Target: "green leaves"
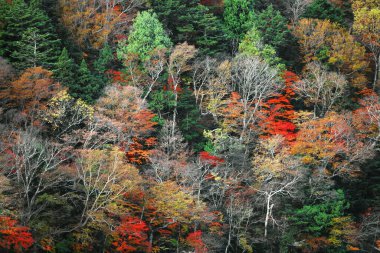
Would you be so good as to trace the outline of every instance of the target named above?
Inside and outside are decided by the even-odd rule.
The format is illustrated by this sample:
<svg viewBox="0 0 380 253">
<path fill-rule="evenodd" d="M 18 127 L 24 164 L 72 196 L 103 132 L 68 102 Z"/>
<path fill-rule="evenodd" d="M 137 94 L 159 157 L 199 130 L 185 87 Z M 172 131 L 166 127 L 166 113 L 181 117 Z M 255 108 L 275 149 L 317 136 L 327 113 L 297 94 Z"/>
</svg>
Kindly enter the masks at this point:
<svg viewBox="0 0 380 253">
<path fill-rule="evenodd" d="M 123 42 L 118 45 L 117 54 L 120 59 L 124 59 L 126 55 L 131 54 L 138 54 L 139 58 L 143 61 L 149 59 L 149 53 L 155 49 L 160 48 L 170 48 L 172 44 L 169 38 L 166 34 L 162 25 L 158 19 L 156 14 L 148 11 L 144 11 L 139 13 L 134 22 L 131 33 L 129 35 L 127 43 Z"/>
</svg>

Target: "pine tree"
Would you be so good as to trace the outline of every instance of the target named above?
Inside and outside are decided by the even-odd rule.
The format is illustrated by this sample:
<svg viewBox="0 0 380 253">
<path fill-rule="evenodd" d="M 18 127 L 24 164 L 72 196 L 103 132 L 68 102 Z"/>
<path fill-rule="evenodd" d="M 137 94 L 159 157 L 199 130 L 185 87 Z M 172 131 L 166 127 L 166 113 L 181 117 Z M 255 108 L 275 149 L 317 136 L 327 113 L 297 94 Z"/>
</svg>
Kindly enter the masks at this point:
<svg viewBox="0 0 380 253">
<path fill-rule="evenodd" d="M 342 9 L 333 5 L 330 1 L 326 0 L 315 0 L 306 10 L 303 16 L 303 17 L 308 18 L 327 19 L 333 22 L 335 22 L 339 23 L 343 25 L 345 24 L 345 15 Z"/>
<path fill-rule="evenodd" d="M 222 22 L 205 6 L 201 5 L 199 0 L 175 0 L 171 1 L 161 0 L 152 0 L 152 7 L 153 9 L 164 26 L 170 33 L 172 40 L 175 44 L 186 42 L 199 48 L 202 54 L 213 54 L 220 51 L 223 51 L 225 36 L 222 27 Z"/>
<path fill-rule="evenodd" d="M 96 72 L 97 78 L 104 82 L 104 83 L 108 81 L 109 79 L 106 74 L 106 71 L 109 70 L 114 59 L 113 53 L 111 48 L 108 43 L 104 45 L 104 47 L 99 51 L 99 55 L 97 59 L 94 63 L 94 68 Z"/>
<path fill-rule="evenodd" d="M 89 103 L 93 103 L 96 98 L 98 98 L 101 93 L 100 88 L 99 81 L 94 77 L 89 69 L 85 60 L 83 59 L 79 67 L 78 73 L 78 77 L 77 81 L 74 86 L 70 87 L 70 91 L 71 95 L 75 98 L 80 98 Z"/>
<path fill-rule="evenodd" d="M 25 43 L 21 41 L 23 40 L 22 35 L 26 36 L 27 30 L 31 28 L 37 28 L 40 35 L 40 39 L 46 40 L 46 43 L 50 43 L 49 47 L 56 50 L 55 51 L 56 57 L 59 45 L 59 41 L 57 38 L 50 20 L 46 14 L 40 7 L 39 1 L 35 0 L 31 1 L 30 5 L 27 5 L 24 0 L 15 0 L 9 4 L 9 8 L 5 11 L 4 18 L 4 30 L 0 35 L 4 45 L 4 56 L 10 57 L 11 62 L 17 62 L 20 58 L 14 58 L 10 55 L 19 49 L 21 43 Z M 53 52 L 54 50 L 51 50 L 52 61 L 54 61 Z"/>
<path fill-rule="evenodd" d="M 255 15 L 253 8 L 253 2 L 246 0 L 225 0 L 224 3 L 225 10 L 224 11 L 224 26 L 228 37 L 231 42 L 233 53 L 237 50 L 237 47 L 244 36 L 252 27 L 254 23 Z"/>
<path fill-rule="evenodd" d="M 22 70 L 27 68 L 41 66 L 48 69 L 53 66 L 57 59 L 57 54 L 59 41 L 55 39 L 51 34 L 41 34 L 39 29 L 35 28 L 28 28 L 22 35 L 21 40 L 15 42 L 14 46 L 15 50 L 11 53 L 10 57 L 13 62 L 13 64 L 17 69 Z"/>
<path fill-rule="evenodd" d="M 75 63 L 70 57 L 66 48 L 64 48 L 61 53 L 56 64 L 53 72 L 54 74 L 55 79 L 60 82 L 63 86 L 69 87 L 69 88 L 74 86 L 76 82 L 76 72 L 78 67 Z"/>
<path fill-rule="evenodd" d="M 278 49 L 287 45 L 289 36 L 289 31 L 287 27 L 287 22 L 286 18 L 282 16 L 278 10 L 274 9 L 271 4 L 269 7 L 257 15 L 254 24 L 257 29 L 261 32 L 261 36 L 264 43 L 270 45 L 276 49 Z"/>
</svg>

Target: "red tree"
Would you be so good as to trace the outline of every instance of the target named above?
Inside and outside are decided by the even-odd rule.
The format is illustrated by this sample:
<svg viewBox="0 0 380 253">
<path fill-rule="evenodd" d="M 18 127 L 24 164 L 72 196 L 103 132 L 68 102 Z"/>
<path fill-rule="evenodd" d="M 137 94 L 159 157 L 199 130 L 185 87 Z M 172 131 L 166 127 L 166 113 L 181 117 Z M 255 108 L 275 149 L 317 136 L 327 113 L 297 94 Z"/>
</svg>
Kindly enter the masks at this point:
<svg viewBox="0 0 380 253">
<path fill-rule="evenodd" d="M 127 216 L 123 218 L 121 224 L 117 227 L 115 232 L 116 234 L 117 240 L 112 243 L 114 247 L 116 252 L 121 252 L 126 253 L 140 251 L 145 251 L 149 246 L 147 231 L 149 230 L 145 222 L 136 217 Z"/>
<path fill-rule="evenodd" d="M 187 243 L 192 247 L 195 249 L 195 253 L 207 253 L 207 248 L 203 241 L 202 240 L 202 232 L 199 230 L 189 234 L 186 239 Z"/>
<path fill-rule="evenodd" d="M 28 227 L 16 226 L 17 222 L 9 217 L 5 216 L 0 216 L 0 249 L 4 249 L 9 250 L 13 249 L 16 252 L 22 252 L 29 248 L 33 245 L 34 241 Z"/>
<path fill-rule="evenodd" d="M 263 103 L 262 107 L 261 116 L 261 120 L 259 124 L 261 128 L 263 138 L 275 135 L 280 135 L 284 136 L 286 140 L 290 142 L 295 140 L 296 134 L 296 126 L 292 121 L 296 118 L 294 108 L 290 101 L 295 94 L 292 87 L 294 82 L 295 82 L 299 79 L 293 72 L 287 71 L 283 74 L 283 78 L 285 82 L 285 86 L 281 94 L 277 94 L 272 97 Z"/>
</svg>

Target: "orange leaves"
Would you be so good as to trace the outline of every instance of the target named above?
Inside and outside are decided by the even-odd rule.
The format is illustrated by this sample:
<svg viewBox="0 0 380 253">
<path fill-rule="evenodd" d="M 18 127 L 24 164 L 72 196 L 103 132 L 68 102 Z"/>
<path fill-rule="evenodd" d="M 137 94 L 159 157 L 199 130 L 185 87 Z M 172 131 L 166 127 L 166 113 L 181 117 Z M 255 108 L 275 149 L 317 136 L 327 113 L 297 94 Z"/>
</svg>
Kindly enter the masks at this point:
<svg viewBox="0 0 380 253">
<path fill-rule="evenodd" d="M 114 234 L 117 239 L 112 244 L 115 248 L 115 252 L 121 252 L 126 253 L 140 251 L 145 251 L 149 246 L 147 231 L 149 230 L 145 222 L 136 217 L 127 216 L 122 218 L 121 224 L 117 227 Z"/>
<path fill-rule="evenodd" d="M 127 160 L 131 163 L 137 164 L 139 165 L 147 163 L 149 160 L 149 156 L 152 152 L 151 147 L 155 145 L 156 143 L 156 138 L 152 137 L 146 139 L 138 138 L 133 138 L 133 143 L 128 146 L 128 149 L 126 153 Z"/>
<path fill-rule="evenodd" d="M 0 216 L 0 249 L 11 250 L 13 249 L 16 252 L 22 252 L 29 248 L 33 245 L 34 241 L 28 227 L 17 226 L 16 224 L 17 222 L 9 217 L 5 216 Z"/>
<path fill-rule="evenodd" d="M 0 93 L 0 99 L 5 99 L 8 103 L 8 107 L 17 107 L 21 109 L 25 109 L 27 113 L 36 109 L 44 109 L 49 98 L 53 96 L 58 89 L 60 84 L 54 84 L 52 77 L 52 72 L 49 71 L 40 67 L 26 69 L 19 78 L 19 79 L 11 83 L 11 85 L 5 90 Z"/>
</svg>

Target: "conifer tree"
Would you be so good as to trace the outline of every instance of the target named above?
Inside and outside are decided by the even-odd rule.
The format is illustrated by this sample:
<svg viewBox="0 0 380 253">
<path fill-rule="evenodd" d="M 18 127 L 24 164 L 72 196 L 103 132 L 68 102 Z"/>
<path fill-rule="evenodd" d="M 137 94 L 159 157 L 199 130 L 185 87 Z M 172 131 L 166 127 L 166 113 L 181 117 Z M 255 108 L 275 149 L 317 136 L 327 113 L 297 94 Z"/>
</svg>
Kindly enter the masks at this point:
<svg viewBox="0 0 380 253">
<path fill-rule="evenodd" d="M 186 42 L 200 49 L 201 54 L 213 54 L 222 51 L 224 47 L 225 35 L 222 28 L 223 26 L 221 20 L 211 12 L 208 7 L 201 5 L 199 0 L 175 0 L 171 1 L 161 0 L 153 0 L 152 5 L 153 9 L 166 29 L 170 31 L 171 40 L 176 44 Z"/>
<path fill-rule="evenodd" d="M 49 34 L 41 34 L 39 28 L 28 28 L 22 35 L 21 40 L 15 42 L 14 46 L 14 50 L 11 54 L 10 57 L 13 62 L 13 64 L 17 69 L 22 70 L 27 68 L 41 66 L 45 68 L 51 68 L 57 60 L 57 54 L 59 41 L 55 39 Z"/>
<path fill-rule="evenodd" d="M 288 42 L 289 31 L 287 27 L 287 22 L 286 18 L 282 16 L 278 10 L 274 9 L 271 4 L 269 7 L 257 15 L 254 24 L 257 29 L 261 32 L 261 37 L 264 43 L 270 45 L 276 49 L 286 46 Z"/>
<path fill-rule="evenodd" d="M 99 55 L 93 65 L 96 72 L 97 78 L 99 78 L 102 82 L 106 82 L 108 81 L 108 77 L 106 75 L 106 71 L 112 66 L 110 66 L 114 58 L 111 47 L 110 47 L 108 43 L 106 43 L 103 48 L 99 51 Z"/>
<path fill-rule="evenodd" d="M 232 42 L 232 49 L 235 53 L 240 42 L 243 38 L 247 31 L 253 27 L 255 15 L 252 2 L 247 0 L 225 0 L 224 3 L 225 7 L 224 14 L 224 25 L 227 35 L 228 39 Z"/>
<path fill-rule="evenodd" d="M 70 86 L 70 91 L 71 95 L 75 98 L 80 98 L 89 103 L 93 103 L 96 98 L 101 94 L 99 82 L 92 74 L 87 65 L 86 61 L 83 59 L 79 67 L 78 74 L 78 79 L 76 83 L 71 88 Z"/>
<path fill-rule="evenodd" d="M 64 86 L 69 87 L 69 88 L 74 86 L 76 82 L 76 72 L 78 67 L 75 63 L 70 57 L 66 48 L 64 48 L 61 53 L 56 64 L 53 72 L 54 74 L 54 78 L 58 81 Z"/>
<path fill-rule="evenodd" d="M 20 55 L 16 54 L 16 58 L 13 58 L 12 53 L 18 50 L 22 44 L 26 42 L 27 38 L 31 36 L 30 33 L 33 30 L 26 31 L 29 29 L 34 28 L 39 31 L 34 34 L 38 35 L 38 39 L 49 48 L 50 54 L 51 58 L 50 62 L 55 62 L 55 58 L 58 54 L 58 50 L 60 43 L 55 33 L 49 18 L 44 11 L 40 8 L 40 4 L 38 0 L 31 1 L 29 5 L 26 4 L 24 0 L 15 0 L 10 3 L 4 15 L 4 29 L 2 33 L 0 33 L 1 39 L 4 43 L 4 56 L 10 57 L 11 62 L 19 62 L 23 60 Z M 49 63 L 47 67 L 52 66 Z"/>
</svg>

